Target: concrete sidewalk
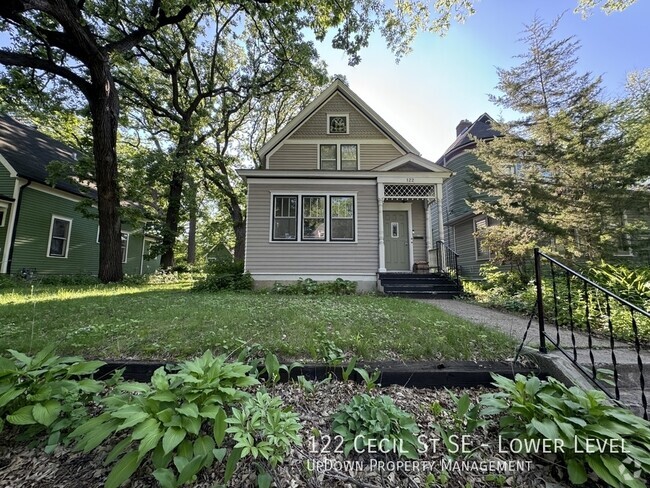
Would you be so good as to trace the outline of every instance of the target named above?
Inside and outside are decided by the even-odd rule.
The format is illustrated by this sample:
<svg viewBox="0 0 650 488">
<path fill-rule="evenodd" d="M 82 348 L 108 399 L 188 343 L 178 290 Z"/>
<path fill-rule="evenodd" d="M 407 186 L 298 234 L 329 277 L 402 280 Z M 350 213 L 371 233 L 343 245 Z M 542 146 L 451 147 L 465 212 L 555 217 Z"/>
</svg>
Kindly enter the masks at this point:
<svg viewBox="0 0 650 488">
<path fill-rule="evenodd" d="M 523 339 L 530 317 L 524 317 L 498 311 L 461 300 L 430 299 L 418 299 L 418 301 L 432 305 L 450 314 L 467 320 L 474 323 L 483 325 L 497 329 L 512 337 L 519 345 Z M 596 365 L 608 365 L 612 363 L 612 357 L 609 338 L 592 337 L 592 351 Z M 577 351 L 578 363 L 591 366 L 591 360 L 589 356 L 589 339 L 586 333 L 577 330 L 573 333 Z M 614 347 L 618 364 L 637 364 L 637 355 L 633 345 L 615 340 Z M 559 333 L 559 344 L 569 355 L 573 354 L 573 342 L 570 329 L 560 328 Z M 525 345 L 535 348 L 539 348 L 539 332 L 537 319 L 534 318 L 528 333 Z M 646 349 L 641 351 L 641 356 L 646 372 L 650 372 L 650 351 Z M 557 332 L 555 326 L 547 324 L 546 333 L 556 341 Z M 561 355 L 560 351 L 555 351 L 550 354 Z M 553 349 L 552 345 L 547 342 L 548 349 Z"/>
</svg>

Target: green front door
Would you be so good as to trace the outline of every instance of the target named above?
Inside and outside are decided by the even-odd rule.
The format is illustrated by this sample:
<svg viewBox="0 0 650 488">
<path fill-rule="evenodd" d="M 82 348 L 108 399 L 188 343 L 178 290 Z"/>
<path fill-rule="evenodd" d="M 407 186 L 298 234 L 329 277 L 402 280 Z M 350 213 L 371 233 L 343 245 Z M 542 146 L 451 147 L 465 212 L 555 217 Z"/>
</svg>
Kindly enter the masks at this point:
<svg viewBox="0 0 650 488">
<path fill-rule="evenodd" d="M 410 271 L 408 221 L 408 211 L 384 211 L 384 234 L 385 264 L 387 271 Z"/>
</svg>

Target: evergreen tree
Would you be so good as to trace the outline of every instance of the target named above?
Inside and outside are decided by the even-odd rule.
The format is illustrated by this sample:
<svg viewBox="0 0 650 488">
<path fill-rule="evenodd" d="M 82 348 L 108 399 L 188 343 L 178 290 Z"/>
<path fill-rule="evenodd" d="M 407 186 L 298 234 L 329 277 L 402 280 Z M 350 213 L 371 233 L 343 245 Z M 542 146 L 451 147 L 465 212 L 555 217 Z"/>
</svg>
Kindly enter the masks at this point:
<svg viewBox="0 0 650 488">
<path fill-rule="evenodd" d="M 524 42 L 529 50 L 517 57 L 521 63 L 509 69 L 498 69 L 499 82 L 497 86 L 502 95 L 490 97 L 499 107 L 522 114 L 517 120 L 497 123 L 495 128 L 503 135 L 491 141 L 478 141 L 476 154 L 488 167 L 487 171 L 474 168 L 473 184 L 478 193 L 490 198 L 478 198 L 471 204 L 475 210 L 493 217 L 502 223 L 505 237 L 513 235 L 509 227 L 515 226 L 531 231 L 531 235 L 543 236 L 566 258 L 598 258 L 616 252 L 627 229 L 621 225 L 625 214 L 631 214 L 648 204 L 647 193 L 640 196 L 633 188 L 649 174 L 629 153 L 637 134 L 624 133 L 618 104 L 603 102 L 601 78 L 576 72 L 579 43 L 572 37 L 559 40 L 553 38 L 560 18 L 549 24 L 537 18 L 525 30 Z M 499 247 L 498 230 L 492 229 L 490 238 L 492 248 Z"/>
</svg>

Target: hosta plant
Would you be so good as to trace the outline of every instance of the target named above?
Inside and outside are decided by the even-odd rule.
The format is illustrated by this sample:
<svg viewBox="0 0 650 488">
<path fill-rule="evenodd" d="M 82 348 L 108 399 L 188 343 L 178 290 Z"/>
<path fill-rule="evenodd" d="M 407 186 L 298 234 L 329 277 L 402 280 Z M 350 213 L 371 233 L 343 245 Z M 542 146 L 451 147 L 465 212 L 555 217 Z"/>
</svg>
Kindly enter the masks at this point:
<svg viewBox="0 0 650 488">
<path fill-rule="evenodd" d="M 545 447 L 547 451 L 553 446 L 553 451 L 565 464 L 570 481 L 574 484 L 580 485 L 596 477 L 614 487 L 644 488 L 650 480 L 650 423 L 634 415 L 628 410 L 608 404 L 604 393 L 597 391 L 585 391 L 577 387 L 569 388 L 553 378 L 543 381 L 533 376 L 529 378 L 519 375 L 512 380 L 496 375 L 492 375 L 500 392 L 483 395 L 481 402 L 484 408 L 482 415 L 500 415 L 501 436 L 522 440 L 551 440 Z M 538 447 L 545 444 L 528 443 L 533 449 L 539 451 Z M 561 443 L 562 450 L 554 448 Z"/>
<path fill-rule="evenodd" d="M 382 395 L 374 397 L 367 394 L 361 394 L 353 397 L 349 403 L 341 406 L 334 416 L 332 424 L 332 431 L 343 438 L 344 453 L 346 457 L 353 449 L 357 452 L 362 452 L 371 445 L 378 446 L 381 441 L 381 449 L 386 452 L 393 452 L 398 455 L 411 459 L 417 458 L 419 445 L 416 436 L 419 430 L 413 417 L 400 409 L 395 405 L 390 397 Z"/>
<path fill-rule="evenodd" d="M 75 430 L 71 435 L 77 439 L 77 449 L 89 452 L 112 436 L 126 436 L 116 444 L 105 460 L 107 464 L 116 462 L 105 483 L 106 488 L 117 487 L 129 478 L 145 460 L 150 460 L 155 470 L 153 474 L 162 487 L 179 486 L 191 480 L 204 468 L 224 459 L 227 453 L 224 443 L 227 425 L 226 420 L 230 406 L 250 396 L 243 388 L 258 384 L 258 380 L 250 375 L 251 366 L 237 362 L 226 362 L 224 355 L 215 357 L 208 350 L 204 355 L 194 360 L 183 362 L 176 373 L 168 373 L 163 367 L 155 371 L 150 384 L 136 383 L 125 383 L 116 387 L 118 393 L 103 400 L 104 412 Z M 232 475 L 240 456 L 240 449 L 233 449 L 226 466 L 226 479 Z"/>
<path fill-rule="evenodd" d="M 103 382 L 97 381 L 91 377 L 104 363 L 100 361 L 85 361 L 79 357 L 59 357 L 53 353 L 53 346 L 39 352 L 32 357 L 14 350 L 9 350 L 10 357 L 0 357 L 0 432 L 6 422 L 20 427 L 23 431 L 20 437 L 24 439 L 32 439 L 41 434 L 48 434 L 45 450 L 51 453 L 59 442 L 67 443 L 67 433 L 89 418 L 89 414 L 87 406 L 105 386 Z"/>
</svg>

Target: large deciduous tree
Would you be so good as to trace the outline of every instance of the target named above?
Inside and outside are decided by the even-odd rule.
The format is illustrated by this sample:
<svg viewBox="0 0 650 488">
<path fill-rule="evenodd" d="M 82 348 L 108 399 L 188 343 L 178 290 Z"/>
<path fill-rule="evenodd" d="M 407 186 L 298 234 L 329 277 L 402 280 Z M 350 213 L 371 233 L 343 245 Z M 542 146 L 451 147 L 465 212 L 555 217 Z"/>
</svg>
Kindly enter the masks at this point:
<svg viewBox="0 0 650 488">
<path fill-rule="evenodd" d="M 509 69 L 498 69 L 500 95 L 491 98 L 498 106 L 521 114 L 520 119 L 496 124 L 502 136 L 488 142 L 478 141 L 476 155 L 487 164 L 488 170 L 475 169 L 474 186 L 478 193 L 492 197 L 474 200 L 473 209 L 496 218 L 501 222 L 502 235 L 509 239 L 511 227 L 530 230 L 530 235 L 541 236 L 555 244 L 555 249 L 569 258 L 579 257 L 594 258 L 610 255 L 620 248 L 619 243 L 627 231 L 622 224 L 625 209 L 629 213 L 648 205 L 648 193 L 641 194 L 635 189 L 639 182 L 648 177 L 649 172 L 629 150 L 641 134 L 626 132 L 620 123 L 619 104 L 605 102 L 602 96 L 601 79 L 588 73 L 580 74 L 576 71 L 579 43 L 572 38 L 556 40 L 554 35 L 559 19 L 549 24 L 536 18 L 526 29 L 523 40 L 529 49 L 519 57 L 521 63 Z M 498 250 L 499 228 L 490 230 L 492 246 Z"/>
</svg>

